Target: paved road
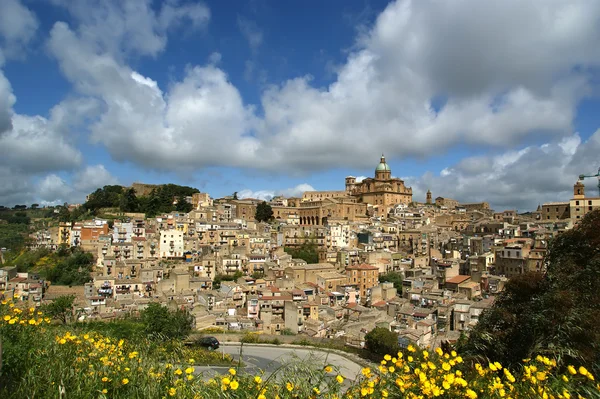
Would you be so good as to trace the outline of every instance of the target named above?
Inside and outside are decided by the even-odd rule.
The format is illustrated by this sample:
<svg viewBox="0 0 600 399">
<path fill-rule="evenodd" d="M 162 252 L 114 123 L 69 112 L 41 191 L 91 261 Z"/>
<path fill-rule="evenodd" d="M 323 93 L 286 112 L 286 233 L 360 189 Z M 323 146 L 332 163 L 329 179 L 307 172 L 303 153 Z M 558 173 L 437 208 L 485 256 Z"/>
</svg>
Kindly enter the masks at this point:
<svg viewBox="0 0 600 399">
<path fill-rule="evenodd" d="M 223 353 L 232 355 L 237 361 L 240 357 L 240 350 L 242 361 L 245 365 L 244 372 L 251 374 L 257 374 L 263 371 L 268 375 L 278 370 L 281 366 L 300 359 L 310 362 L 316 366 L 324 367 L 328 364 L 339 367 L 340 373 L 345 376 L 348 380 L 354 380 L 361 372 L 362 366 L 336 353 L 330 353 L 321 351 L 314 348 L 302 348 L 283 346 L 272 346 L 245 344 L 242 346 L 237 343 L 229 343 L 221 346 L 219 351 Z M 196 367 L 196 371 L 202 373 L 206 376 L 211 376 L 224 373 L 229 368 L 217 367 Z"/>
</svg>

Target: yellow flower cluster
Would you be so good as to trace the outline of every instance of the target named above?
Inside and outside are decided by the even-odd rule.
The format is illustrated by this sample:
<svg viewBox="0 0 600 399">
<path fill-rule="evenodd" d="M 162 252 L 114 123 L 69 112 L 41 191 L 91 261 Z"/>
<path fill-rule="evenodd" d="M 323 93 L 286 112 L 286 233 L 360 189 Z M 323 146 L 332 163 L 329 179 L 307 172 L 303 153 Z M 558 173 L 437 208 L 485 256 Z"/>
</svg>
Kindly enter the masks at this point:
<svg viewBox="0 0 600 399">
<path fill-rule="evenodd" d="M 2 307 L 2 311 L 0 311 L 1 318 L 0 319 L 0 325 L 4 324 L 12 326 L 38 326 L 51 323 L 51 319 L 43 316 L 43 313 L 32 307 L 28 308 L 22 308 L 16 305 L 14 301 L 10 298 L 0 301 Z"/>
<path fill-rule="evenodd" d="M 456 352 L 444 353 L 439 347 L 433 354 L 427 350 L 419 351 L 413 346 L 409 346 L 407 355 L 401 352 L 394 356 L 386 355 L 375 371 L 370 368 L 363 368 L 361 382 L 350 390 L 349 395 L 353 397 L 401 397 L 416 399 L 442 397 L 475 399 L 496 397 L 503 398 L 538 397 L 543 399 L 574 398 L 587 381 L 588 387 L 598 393 L 600 389 L 599 385 L 592 385 L 596 378 L 586 369 L 569 366 L 568 371 L 572 379 L 557 372 L 557 361 L 539 355 L 535 360 L 527 360 L 523 367 L 522 375 L 515 377 L 512 372 L 497 362 L 492 362 L 486 365 L 475 364 L 475 371 L 467 376 L 463 375 L 469 368 L 462 367 L 463 359 Z M 579 377 L 577 381 L 572 381 L 574 376 Z"/>
</svg>

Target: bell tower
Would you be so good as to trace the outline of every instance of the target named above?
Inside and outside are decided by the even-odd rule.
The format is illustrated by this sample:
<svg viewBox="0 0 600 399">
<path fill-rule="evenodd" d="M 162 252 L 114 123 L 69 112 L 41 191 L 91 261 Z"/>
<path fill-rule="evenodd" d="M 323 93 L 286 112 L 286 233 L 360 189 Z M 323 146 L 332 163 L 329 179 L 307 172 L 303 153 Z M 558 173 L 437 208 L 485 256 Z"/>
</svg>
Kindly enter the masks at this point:
<svg viewBox="0 0 600 399">
<path fill-rule="evenodd" d="M 585 197 L 585 187 L 581 180 L 579 180 L 575 183 L 574 188 L 574 195 L 573 199 L 584 199 Z"/>
<path fill-rule="evenodd" d="M 428 190 L 426 194 L 426 203 L 427 205 L 431 205 L 432 203 L 432 194 L 430 190 Z"/>
</svg>

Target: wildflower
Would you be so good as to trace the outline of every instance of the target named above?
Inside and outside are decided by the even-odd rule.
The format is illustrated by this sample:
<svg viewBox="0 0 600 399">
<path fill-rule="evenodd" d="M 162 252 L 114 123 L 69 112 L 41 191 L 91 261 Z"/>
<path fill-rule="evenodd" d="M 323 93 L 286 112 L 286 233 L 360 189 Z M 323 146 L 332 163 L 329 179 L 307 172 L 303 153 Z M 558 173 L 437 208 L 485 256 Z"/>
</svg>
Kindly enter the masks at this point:
<svg viewBox="0 0 600 399">
<path fill-rule="evenodd" d="M 435 351 L 439 356 L 443 356 L 443 354 L 444 354 L 442 349 L 439 346 L 438 349 L 437 347 Z"/>
<path fill-rule="evenodd" d="M 6 315 L 3 317 L 4 321 L 9 321 L 11 318 L 11 316 L 7 315 Z"/>
<path fill-rule="evenodd" d="M 575 368 L 573 366 L 569 365 L 568 368 L 569 373 L 573 375 L 577 374 L 577 372 Z"/>
<path fill-rule="evenodd" d="M 127 385 L 129 383 L 129 379 L 125 378 L 122 379 L 122 384 L 125 385 Z"/>
<path fill-rule="evenodd" d="M 236 390 L 239 386 L 239 383 L 235 380 L 230 383 L 230 387 L 232 390 Z"/>
<path fill-rule="evenodd" d="M 175 396 L 176 392 L 176 388 L 172 387 L 170 387 L 168 392 L 169 396 Z"/>
<path fill-rule="evenodd" d="M 294 388 L 294 385 L 292 383 L 288 382 L 287 381 L 286 388 L 287 390 L 291 392 Z"/>
<path fill-rule="evenodd" d="M 407 348 L 408 351 L 411 352 L 415 352 L 416 350 L 413 345 L 409 345 Z"/>
<path fill-rule="evenodd" d="M 59 344 L 63 345 L 66 344 L 66 340 L 63 338 L 62 337 L 59 341 Z"/>
<path fill-rule="evenodd" d="M 175 370 L 174 373 L 174 374 L 179 375 L 181 375 L 183 373 L 181 369 L 179 369 L 179 368 Z"/>
<path fill-rule="evenodd" d="M 562 375 L 562 378 L 564 382 L 568 382 L 569 380 L 567 376 L 566 375 Z"/>
<path fill-rule="evenodd" d="M 466 396 L 471 399 L 476 399 L 477 397 L 477 393 L 474 391 L 470 389 L 467 389 L 466 392 Z"/>
<path fill-rule="evenodd" d="M 342 384 L 344 380 L 344 377 L 340 375 L 337 375 L 336 377 L 336 381 L 340 384 Z"/>
<path fill-rule="evenodd" d="M 490 363 L 489 364 L 489 369 L 493 371 L 497 371 L 498 370 L 496 366 L 494 365 L 496 364 Z"/>
<path fill-rule="evenodd" d="M 187 377 L 186 377 L 188 381 L 190 381 L 194 379 L 194 376 L 192 375 L 187 375 Z"/>
<path fill-rule="evenodd" d="M 106 377 L 103 377 L 102 380 L 102 382 L 107 382 L 110 380 Z"/>
<path fill-rule="evenodd" d="M 193 367 L 189 367 L 185 369 L 185 373 L 188 374 L 192 374 L 194 372 L 194 368 Z"/>
<path fill-rule="evenodd" d="M 264 394 L 260 394 L 257 398 L 258 399 L 266 399 L 266 396 Z"/>
<path fill-rule="evenodd" d="M 262 382 L 262 378 L 259 376 L 255 376 L 254 378 L 254 382 L 257 384 L 261 384 Z"/>
<path fill-rule="evenodd" d="M 107 394 L 108 390 L 106 389 L 102 389 L 102 391 L 100 391 L 104 394 Z"/>
<path fill-rule="evenodd" d="M 365 377 L 369 377 L 371 373 L 371 372 L 370 368 L 366 367 L 361 370 L 361 372 Z"/>
<path fill-rule="evenodd" d="M 229 385 L 231 381 L 230 380 L 228 377 L 224 377 L 223 379 L 222 377 L 221 383 L 224 385 Z"/>
<path fill-rule="evenodd" d="M 391 356 L 388 354 L 387 353 L 384 357 L 384 358 L 386 361 L 390 361 L 391 360 Z"/>
<path fill-rule="evenodd" d="M 328 367 L 327 365 L 324 369 L 324 370 L 327 374 L 328 373 L 332 372 L 332 367 L 328 365 Z"/>
<path fill-rule="evenodd" d="M 587 369 L 585 367 L 581 366 L 578 370 L 581 375 L 586 376 L 588 373 Z"/>
<path fill-rule="evenodd" d="M 452 352 L 451 350 L 451 355 L 452 357 L 456 357 L 457 355 L 457 353 L 453 350 Z"/>
<path fill-rule="evenodd" d="M 195 359 L 191 358 L 187 361 L 191 364 L 194 364 L 195 363 Z"/>
<path fill-rule="evenodd" d="M 388 396 L 389 395 L 387 390 L 383 389 L 381 392 L 381 394 L 383 398 L 387 398 Z"/>
<path fill-rule="evenodd" d="M 422 352 L 423 356 L 424 359 L 428 359 L 429 355 L 428 351 L 425 350 Z"/>
<path fill-rule="evenodd" d="M 231 369 L 230 367 L 229 372 L 232 376 L 235 376 L 236 374 L 236 370 L 232 368 Z"/>
<path fill-rule="evenodd" d="M 314 386 L 313 390 L 315 394 L 319 395 L 320 393 L 320 392 L 319 388 L 315 387 Z"/>
</svg>

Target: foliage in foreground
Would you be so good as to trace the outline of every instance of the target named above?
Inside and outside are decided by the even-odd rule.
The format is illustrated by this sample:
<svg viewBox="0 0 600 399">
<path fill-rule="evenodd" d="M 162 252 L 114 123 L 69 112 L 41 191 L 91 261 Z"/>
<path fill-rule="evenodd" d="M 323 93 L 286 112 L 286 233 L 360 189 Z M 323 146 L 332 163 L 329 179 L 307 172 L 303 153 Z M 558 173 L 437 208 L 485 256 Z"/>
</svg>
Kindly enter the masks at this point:
<svg viewBox="0 0 600 399">
<path fill-rule="evenodd" d="M 72 398 L 171 398 L 325 398 L 358 397 L 383 398 L 389 397 L 424 398 L 558 398 L 597 397 L 600 387 L 591 373 L 583 367 L 560 367 L 555 360 L 540 356 L 524 360 L 516 372 L 509 371 L 497 363 L 466 365 L 457 353 L 419 351 L 409 345 L 407 352 L 385 356 L 378 367 L 366 368 L 352 381 L 353 376 L 343 374 L 336 366 L 324 364 L 320 365 L 313 359 L 292 361 L 271 375 L 249 375 L 234 367 L 220 376 L 207 380 L 196 373 L 197 358 L 180 345 L 173 343 L 168 346 L 142 340 L 130 341 L 116 339 L 93 332 L 74 332 L 61 326 L 53 326 L 34 309 L 21 309 L 10 301 L 4 300 L 0 306 L 0 332 L 5 348 L 5 361 L 0 380 L 5 385 L 0 388 L 0 398 L 34 397 L 53 398 L 62 396 Z"/>
</svg>

